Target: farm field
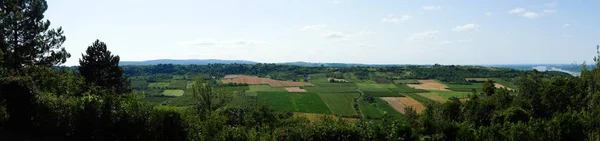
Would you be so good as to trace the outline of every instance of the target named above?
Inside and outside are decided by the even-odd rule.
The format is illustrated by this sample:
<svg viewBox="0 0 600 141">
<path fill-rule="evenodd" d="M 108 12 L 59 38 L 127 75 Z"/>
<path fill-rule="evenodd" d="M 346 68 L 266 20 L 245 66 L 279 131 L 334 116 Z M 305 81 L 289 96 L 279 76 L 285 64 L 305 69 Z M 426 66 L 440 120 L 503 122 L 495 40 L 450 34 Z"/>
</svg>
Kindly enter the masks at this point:
<svg viewBox="0 0 600 141">
<path fill-rule="evenodd" d="M 449 90 L 455 91 L 466 92 L 472 92 L 473 88 L 474 89 L 477 91 L 481 91 L 481 90 L 483 87 L 483 83 L 471 83 L 471 85 L 466 85 L 450 84 L 445 84 L 447 85 Z"/>
<path fill-rule="evenodd" d="M 494 83 L 494 86 L 497 88 L 506 88 L 508 90 L 513 90 L 515 89 L 510 88 L 498 83 Z"/>
<path fill-rule="evenodd" d="M 246 92 L 244 91 L 250 90 L 249 86 L 224 86 L 222 87 L 217 87 L 217 90 L 222 91 L 237 92 L 241 93 L 242 92 Z"/>
<path fill-rule="evenodd" d="M 356 83 L 357 86 L 361 89 L 379 88 L 383 89 L 392 88 L 398 88 L 393 84 L 376 84 L 360 83 Z"/>
<path fill-rule="evenodd" d="M 361 101 L 359 104 L 359 107 L 364 118 L 380 118 L 386 113 L 390 116 L 398 118 L 402 118 L 404 115 L 399 112 L 393 108 L 385 101 L 379 98 L 375 98 L 375 103 L 369 103 L 365 101 Z"/>
<path fill-rule="evenodd" d="M 147 87 L 148 86 L 148 82 L 145 80 L 133 79 L 135 80 L 131 80 L 131 87 L 135 89 L 143 89 Z"/>
<path fill-rule="evenodd" d="M 412 79 L 407 79 L 403 80 L 395 80 L 392 82 L 399 84 L 420 84 L 420 82 L 416 80 Z"/>
<path fill-rule="evenodd" d="M 472 94 L 469 92 L 463 92 L 445 91 L 432 91 L 428 93 L 418 93 L 418 95 L 429 98 L 435 101 L 445 101 L 449 98 L 451 97 L 464 98 L 468 97 L 468 95 Z"/>
<path fill-rule="evenodd" d="M 252 92 L 267 91 L 271 91 L 282 92 L 287 91 L 284 88 L 280 87 L 272 87 L 268 85 L 249 85 L 249 90 L 247 91 Z"/>
<path fill-rule="evenodd" d="M 406 113 L 405 108 L 406 107 L 412 107 L 417 113 L 421 113 L 426 108 L 421 103 L 409 97 L 381 97 L 381 99 L 387 102 L 392 107 L 399 112 L 403 114 Z"/>
<path fill-rule="evenodd" d="M 363 92 L 365 96 L 380 97 L 403 97 L 403 95 L 402 95 L 397 92 L 385 91 L 363 91 Z"/>
<path fill-rule="evenodd" d="M 303 92 L 308 92 L 304 89 L 302 89 L 298 87 L 285 87 L 285 90 L 288 92 L 298 92 L 302 93 Z"/>
<path fill-rule="evenodd" d="M 323 101 L 327 104 L 331 111 L 336 115 L 348 116 L 352 116 L 357 115 L 357 114 L 353 106 L 355 102 L 354 99 L 360 96 L 360 94 L 356 93 L 319 93 L 319 95 Z"/>
<path fill-rule="evenodd" d="M 397 88 L 388 88 L 389 90 L 393 92 L 406 93 L 417 93 L 428 92 L 427 90 L 417 89 L 410 87 L 405 84 L 396 84 Z"/>
<path fill-rule="evenodd" d="M 186 80 L 171 80 L 171 81 L 168 87 L 170 88 L 181 89 L 186 89 L 187 87 L 187 85 L 188 81 Z"/>
<path fill-rule="evenodd" d="M 446 89 L 449 87 L 443 84 L 442 84 L 435 80 L 417 80 L 422 84 L 406 84 L 410 87 L 412 87 L 416 89 L 431 90 L 446 91 L 450 91 Z"/>
<path fill-rule="evenodd" d="M 242 75 L 225 75 L 224 79 L 221 81 L 224 83 L 232 83 L 245 84 L 256 85 L 267 84 L 273 87 L 292 87 L 297 86 L 295 87 L 304 86 L 312 86 L 314 85 L 309 83 L 303 82 L 296 82 L 286 81 L 274 80 L 267 78 L 261 78 L 256 76 Z"/>
<path fill-rule="evenodd" d="M 262 91 L 258 92 L 257 103 L 263 103 L 275 110 L 284 111 L 295 112 L 312 113 L 331 114 L 331 112 L 325 103 L 321 99 L 318 94 L 314 93 L 299 93 L 277 92 L 268 92 Z"/>
<path fill-rule="evenodd" d="M 494 78 L 493 81 L 495 81 L 497 83 L 503 85 L 501 86 L 505 86 L 509 88 L 516 89 L 518 88 L 517 85 L 516 85 L 513 83 L 507 81 L 500 78 Z"/>
<path fill-rule="evenodd" d="M 169 88 L 167 87 L 171 84 L 168 82 L 156 82 L 148 84 L 148 88 L 163 89 Z"/>
<path fill-rule="evenodd" d="M 356 87 L 306 87 L 303 89 L 305 89 L 309 92 L 324 93 L 354 93 L 358 92 Z"/>
<path fill-rule="evenodd" d="M 165 96 L 182 96 L 184 94 L 184 90 L 165 90 L 162 94 Z"/>
</svg>

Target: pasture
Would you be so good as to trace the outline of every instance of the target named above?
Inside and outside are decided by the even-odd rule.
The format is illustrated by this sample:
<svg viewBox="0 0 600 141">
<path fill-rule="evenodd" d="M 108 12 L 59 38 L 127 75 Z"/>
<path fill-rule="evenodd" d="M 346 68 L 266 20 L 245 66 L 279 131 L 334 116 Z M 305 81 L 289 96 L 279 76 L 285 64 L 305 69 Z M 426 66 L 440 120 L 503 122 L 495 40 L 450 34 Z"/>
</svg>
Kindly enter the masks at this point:
<svg viewBox="0 0 600 141">
<path fill-rule="evenodd" d="M 166 90 L 161 93 L 165 96 L 173 96 L 177 97 L 179 96 L 183 96 L 184 92 L 184 90 Z"/>
<path fill-rule="evenodd" d="M 379 98 L 375 98 L 375 102 L 373 103 L 369 103 L 365 101 L 363 101 L 359 102 L 359 107 L 363 117 L 368 119 L 373 118 L 380 118 L 386 113 L 390 116 L 398 118 L 402 118 L 404 115 L 399 112 L 393 108 L 385 101 Z"/>
<path fill-rule="evenodd" d="M 327 114 L 331 114 L 331 112 L 327 106 L 323 101 L 318 94 L 314 93 L 300 93 L 278 92 L 271 92 L 261 91 L 257 93 L 257 103 L 263 103 L 267 105 L 271 108 L 275 110 L 292 112 L 315 113 Z"/>
<path fill-rule="evenodd" d="M 329 108 L 335 115 L 348 116 L 352 116 L 357 115 L 357 114 L 353 106 L 355 102 L 354 99 L 360 96 L 358 93 L 319 93 L 319 95 L 324 102 L 326 103 Z"/>
</svg>

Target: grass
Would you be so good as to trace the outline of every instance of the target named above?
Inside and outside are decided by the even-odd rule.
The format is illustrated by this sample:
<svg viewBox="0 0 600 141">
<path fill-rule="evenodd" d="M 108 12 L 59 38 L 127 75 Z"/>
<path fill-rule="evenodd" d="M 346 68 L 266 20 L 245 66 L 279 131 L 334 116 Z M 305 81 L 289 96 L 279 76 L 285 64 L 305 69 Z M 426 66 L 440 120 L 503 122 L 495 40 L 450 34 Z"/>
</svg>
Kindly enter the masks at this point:
<svg viewBox="0 0 600 141">
<path fill-rule="evenodd" d="M 374 103 L 369 103 L 365 101 L 361 101 L 359 104 L 359 107 L 363 116 L 364 117 L 368 119 L 371 118 L 380 118 L 386 113 L 390 116 L 397 118 L 400 118 L 404 116 L 393 108 L 385 101 L 379 98 L 376 98 Z"/>
<path fill-rule="evenodd" d="M 376 88 L 398 88 L 393 84 L 374 84 L 360 83 L 356 83 L 357 86 L 362 89 L 365 88 L 363 89 Z"/>
<path fill-rule="evenodd" d="M 383 91 L 364 91 L 362 92 L 366 95 L 364 96 L 380 97 L 405 97 L 397 92 Z"/>
<path fill-rule="evenodd" d="M 330 109 L 334 114 L 344 116 L 352 116 L 357 115 L 356 111 L 354 110 L 353 106 L 355 102 L 354 100 L 355 98 L 361 96 L 357 93 L 319 93 L 319 95 L 323 101 L 327 104 Z"/>
<path fill-rule="evenodd" d="M 410 87 L 405 84 L 396 84 L 397 88 L 388 88 L 389 90 L 393 92 L 406 93 L 419 93 L 428 92 L 427 90 L 417 89 Z"/>
<path fill-rule="evenodd" d="M 167 87 L 171 84 L 168 82 L 154 82 L 156 83 L 152 83 L 148 84 L 148 88 L 164 89 L 169 88 Z"/>
<path fill-rule="evenodd" d="M 260 91 L 257 95 L 258 102 L 263 103 L 267 105 L 271 108 L 275 110 L 293 112 L 316 113 L 327 114 L 331 114 L 331 112 L 325 103 L 321 99 L 318 94 L 314 93 L 296 93 L 280 92 L 276 92 Z"/>
<path fill-rule="evenodd" d="M 174 96 L 176 97 L 183 96 L 184 92 L 184 90 L 165 90 L 162 94 L 165 96 Z"/>
<path fill-rule="evenodd" d="M 447 91 L 432 91 L 428 93 L 420 93 L 420 95 L 433 95 L 440 96 L 446 99 L 450 98 L 451 97 L 464 98 L 469 97 L 467 96 L 473 93 L 467 92 L 463 92 Z"/>
<path fill-rule="evenodd" d="M 277 88 L 269 86 L 270 85 L 250 85 L 248 86 L 249 88 L 248 92 L 259 92 L 263 91 L 276 92 L 284 92 L 286 91 L 284 87 L 277 87 Z"/>
<path fill-rule="evenodd" d="M 308 92 L 325 93 L 355 93 L 357 92 L 356 87 L 304 87 Z"/>
<path fill-rule="evenodd" d="M 312 82 L 310 83 L 315 85 L 315 87 L 355 87 L 356 89 L 357 85 L 354 83 L 332 83 L 328 82 L 322 83 L 312 83 Z"/>
<path fill-rule="evenodd" d="M 249 86 L 225 86 L 221 87 L 216 88 L 221 91 L 237 92 L 241 92 L 240 93 L 245 91 L 250 90 Z"/>
<path fill-rule="evenodd" d="M 412 79 L 406 79 L 404 80 L 396 80 L 392 81 L 395 83 L 402 84 L 419 84 L 421 83 L 416 80 Z"/>
<path fill-rule="evenodd" d="M 131 80 L 131 87 L 134 89 L 144 89 L 148 86 L 148 82 L 146 80 L 134 79 L 136 80 Z"/>
<path fill-rule="evenodd" d="M 171 80 L 171 81 L 168 87 L 170 88 L 181 89 L 186 89 L 187 87 L 188 81 L 186 80 Z"/>
<path fill-rule="evenodd" d="M 481 91 L 483 87 L 483 83 L 472 83 L 469 85 L 451 84 L 444 84 L 447 85 L 449 90 L 461 92 L 472 92 L 473 88 L 474 89 L 477 91 Z"/>
<path fill-rule="evenodd" d="M 425 106 L 426 106 L 429 104 L 437 102 L 426 97 L 424 97 L 420 95 L 412 93 L 405 93 L 407 94 L 403 94 L 405 95 L 416 100 Z"/>
</svg>

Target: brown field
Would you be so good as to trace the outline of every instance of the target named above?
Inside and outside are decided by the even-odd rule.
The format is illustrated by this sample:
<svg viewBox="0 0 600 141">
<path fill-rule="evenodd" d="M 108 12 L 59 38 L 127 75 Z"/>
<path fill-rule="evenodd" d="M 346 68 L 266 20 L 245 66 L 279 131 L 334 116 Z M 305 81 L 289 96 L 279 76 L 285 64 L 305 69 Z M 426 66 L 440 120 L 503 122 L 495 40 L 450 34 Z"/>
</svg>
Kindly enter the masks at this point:
<svg viewBox="0 0 600 141">
<path fill-rule="evenodd" d="M 498 83 L 494 83 L 495 87 L 498 88 L 506 88 L 508 90 L 514 90 L 514 89 L 504 86 Z"/>
<path fill-rule="evenodd" d="M 273 87 L 292 87 L 309 86 L 313 86 L 315 85 L 309 83 L 303 82 L 294 82 L 286 81 L 274 80 L 267 78 L 261 78 L 256 76 L 242 75 L 226 75 L 222 81 L 224 83 L 239 83 L 253 85 L 267 84 Z"/>
<path fill-rule="evenodd" d="M 447 100 L 446 98 L 436 95 L 420 95 L 426 97 L 432 100 L 442 102 Z"/>
<path fill-rule="evenodd" d="M 432 80 L 417 80 L 422 84 L 405 84 L 408 85 L 410 87 L 417 89 L 430 90 L 447 91 L 451 91 L 446 88 L 449 88 L 445 85 L 437 82 L 438 81 Z"/>
<path fill-rule="evenodd" d="M 488 80 L 488 78 L 465 78 L 466 81 L 473 81 L 484 82 Z"/>
<path fill-rule="evenodd" d="M 378 78 L 374 81 L 376 81 L 376 83 L 381 84 L 387 84 L 391 82 L 383 78 Z"/>
<path fill-rule="evenodd" d="M 416 110 L 417 113 L 421 113 L 425 108 L 422 104 L 415 100 L 411 98 L 407 97 L 381 97 L 381 99 L 382 99 L 389 103 L 394 109 L 403 114 L 407 113 L 406 112 L 404 108 L 407 107 L 411 107 Z"/>
<path fill-rule="evenodd" d="M 289 92 L 308 92 L 304 89 L 302 89 L 298 87 L 286 87 L 285 89 Z"/>
<path fill-rule="evenodd" d="M 337 120 L 338 118 L 337 116 L 331 115 L 318 114 L 312 113 L 301 113 L 295 112 L 294 115 L 294 117 L 306 117 L 309 121 L 314 122 L 318 121 L 322 116 L 326 116 Z M 344 120 L 350 123 L 353 123 L 359 119 L 351 118 L 342 118 L 342 120 Z"/>
</svg>

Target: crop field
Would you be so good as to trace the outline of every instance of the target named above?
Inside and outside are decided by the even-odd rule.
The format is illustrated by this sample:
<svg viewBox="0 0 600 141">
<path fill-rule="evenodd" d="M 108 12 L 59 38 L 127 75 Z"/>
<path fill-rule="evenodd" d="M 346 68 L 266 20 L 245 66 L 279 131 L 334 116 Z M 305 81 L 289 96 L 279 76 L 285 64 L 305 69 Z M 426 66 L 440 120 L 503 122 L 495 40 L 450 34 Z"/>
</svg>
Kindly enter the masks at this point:
<svg viewBox="0 0 600 141">
<path fill-rule="evenodd" d="M 218 87 L 217 90 L 222 91 L 234 92 L 241 93 L 246 91 L 249 90 L 249 86 L 224 86 L 222 87 Z"/>
<path fill-rule="evenodd" d="M 333 83 L 328 82 L 324 83 L 314 83 L 315 87 L 355 87 L 356 89 L 357 85 L 354 83 Z"/>
<path fill-rule="evenodd" d="M 413 99 L 409 97 L 397 97 L 399 98 L 395 98 L 399 101 L 406 107 L 412 107 L 417 113 L 421 113 L 424 109 L 425 111 L 425 106 L 419 102 L 414 99 Z"/>
<path fill-rule="evenodd" d="M 490 78 L 465 78 L 466 81 L 471 81 L 484 82 L 488 80 Z"/>
<path fill-rule="evenodd" d="M 298 87 L 285 87 L 285 90 L 288 92 L 308 92 L 304 89 L 302 89 Z"/>
<path fill-rule="evenodd" d="M 356 87 L 306 87 L 303 89 L 305 89 L 309 92 L 324 93 L 354 93 L 358 92 Z"/>
<path fill-rule="evenodd" d="M 148 88 L 163 89 L 165 89 L 169 87 L 170 83 L 168 82 L 154 82 L 156 83 L 152 83 L 148 84 Z"/>
<path fill-rule="evenodd" d="M 184 94 L 184 90 L 165 90 L 162 94 L 165 96 L 177 96 L 175 97 L 182 96 Z"/>
<path fill-rule="evenodd" d="M 398 118 L 399 117 L 403 117 L 403 114 L 402 114 L 393 108 L 385 101 L 381 99 L 377 98 L 376 98 L 374 103 L 369 103 L 365 101 L 361 101 L 359 104 L 359 109 L 360 107 L 361 112 L 365 118 L 379 118 L 383 116 L 385 112 L 386 113 L 391 116 L 394 117 Z"/>
<path fill-rule="evenodd" d="M 249 90 L 247 91 L 251 92 L 268 91 L 273 91 L 282 92 L 287 91 L 282 87 L 272 87 L 268 85 L 249 85 Z"/>
<path fill-rule="evenodd" d="M 406 84 L 410 87 L 412 87 L 416 89 L 431 90 L 446 91 L 450 91 L 446 89 L 449 88 L 445 85 L 438 82 L 434 80 L 417 80 L 422 84 Z"/>
<path fill-rule="evenodd" d="M 463 92 L 472 92 L 473 88 L 474 89 L 477 91 L 481 91 L 483 87 L 483 83 L 471 83 L 471 85 L 465 85 L 451 84 L 447 84 L 449 90 Z"/>
<path fill-rule="evenodd" d="M 357 86 L 362 89 L 377 88 L 398 88 L 393 84 L 374 84 L 360 83 L 356 83 Z"/>
<path fill-rule="evenodd" d="M 518 88 L 517 85 L 516 85 L 513 83 L 507 81 L 503 79 L 498 78 L 494 78 L 493 81 L 495 81 L 497 83 L 503 85 L 501 86 L 505 86 L 509 88 L 516 89 Z"/>
<path fill-rule="evenodd" d="M 375 81 L 376 83 L 381 84 L 389 84 L 390 82 L 390 81 L 384 78 L 376 78 Z"/>
<path fill-rule="evenodd" d="M 420 84 L 420 82 L 416 80 L 412 79 L 407 79 L 403 80 L 395 80 L 392 82 L 399 84 Z"/>
<path fill-rule="evenodd" d="M 273 87 L 292 87 L 297 86 L 295 87 L 306 86 L 313 86 L 313 84 L 304 82 L 297 82 L 285 81 L 275 80 L 267 78 L 261 78 L 256 76 L 240 75 L 226 75 L 222 81 L 224 83 L 230 83 L 247 84 L 256 85 L 267 84 Z"/>
<path fill-rule="evenodd" d="M 148 82 L 146 80 L 134 79 L 135 80 L 131 80 L 131 87 L 135 89 L 143 89 L 147 87 L 148 86 Z"/>
<path fill-rule="evenodd" d="M 186 89 L 187 87 L 188 81 L 186 80 L 171 80 L 170 85 L 169 83 L 169 88 L 182 89 Z"/>
<path fill-rule="evenodd" d="M 388 88 L 389 90 L 393 92 L 406 93 L 419 93 L 428 92 L 427 90 L 417 89 L 410 87 L 405 84 L 396 84 L 397 88 Z"/>
<path fill-rule="evenodd" d="M 360 96 L 360 94 L 356 93 L 318 93 L 321 98 L 328 106 L 333 113 L 333 114 L 345 116 L 352 116 L 357 115 L 357 114 L 353 106 L 355 102 L 354 99 Z"/>
<path fill-rule="evenodd" d="M 495 87 L 498 88 L 506 88 L 508 90 L 515 90 L 511 88 L 510 88 L 498 83 L 494 83 Z"/>
<path fill-rule="evenodd" d="M 445 101 L 449 98 L 451 97 L 464 98 L 468 97 L 468 95 L 472 94 L 469 92 L 463 92 L 445 91 L 432 91 L 428 93 L 419 93 L 418 95 L 429 98 L 435 101 Z"/>
<path fill-rule="evenodd" d="M 325 103 L 321 99 L 319 95 L 315 93 L 299 93 L 277 92 L 266 92 L 258 92 L 257 102 L 267 104 L 271 108 L 275 110 L 284 111 L 294 112 L 315 113 L 327 114 L 331 114 L 331 112 Z"/>
<path fill-rule="evenodd" d="M 363 91 L 363 92 L 365 96 L 380 97 L 403 97 L 403 95 L 402 95 L 397 92 L 385 91 Z"/>
</svg>

